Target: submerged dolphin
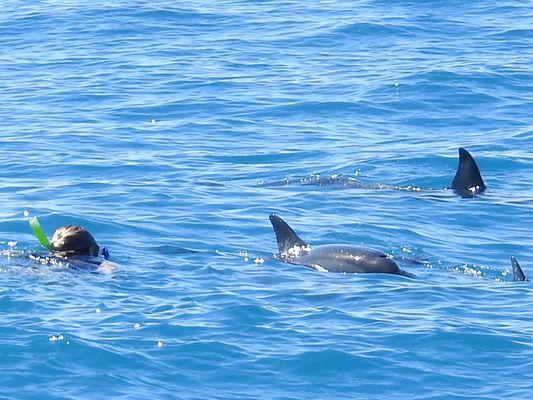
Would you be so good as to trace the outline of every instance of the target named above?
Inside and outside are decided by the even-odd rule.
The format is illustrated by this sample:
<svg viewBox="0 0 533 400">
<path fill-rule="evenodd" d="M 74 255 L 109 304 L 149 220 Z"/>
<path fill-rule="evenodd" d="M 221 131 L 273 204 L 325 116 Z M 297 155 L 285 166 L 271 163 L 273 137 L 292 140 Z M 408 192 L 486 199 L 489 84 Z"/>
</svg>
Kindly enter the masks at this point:
<svg viewBox="0 0 533 400">
<path fill-rule="evenodd" d="M 450 187 L 458 194 L 466 197 L 470 197 L 483 192 L 486 188 L 475 160 L 467 150 L 463 148 L 459 148 L 459 164 L 454 178 Z"/>
<path fill-rule="evenodd" d="M 352 273 L 385 273 L 401 275 L 412 278 L 415 276 L 400 269 L 398 265 L 383 252 L 373 249 L 365 247 L 339 244 L 335 245 L 328 245 L 312 246 L 299 238 L 286 222 L 276 215 L 271 214 L 269 218 L 273 226 L 277 239 L 279 250 L 279 259 L 284 262 L 294 264 L 303 265 L 321 271 Z"/>
<path fill-rule="evenodd" d="M 527 279 L 522 269 L 519 264 L 515 258 L 516 257 L 511 257 L 512 268 L 513 272 L 513 281 L 527 281 Z"/>
</svg>

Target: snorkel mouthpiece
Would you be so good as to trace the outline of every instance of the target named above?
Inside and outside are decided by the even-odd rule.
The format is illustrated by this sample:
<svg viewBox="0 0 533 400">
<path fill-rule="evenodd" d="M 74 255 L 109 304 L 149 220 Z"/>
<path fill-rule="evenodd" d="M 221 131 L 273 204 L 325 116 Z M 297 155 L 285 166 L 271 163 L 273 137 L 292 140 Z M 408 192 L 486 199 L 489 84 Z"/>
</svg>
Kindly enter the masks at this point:
<svg viewBox="0 0 533 400">
<path fill-rule="evenodd" d="M 51 248 L 51 245 L 38 220 L 37 217 L 33 217 L 28 220 L 28 221 L 31 228 L 35 236 L 38 240 L 41 245 L 42 246 L 48 250 L 52 249 Z"/>
</svg>

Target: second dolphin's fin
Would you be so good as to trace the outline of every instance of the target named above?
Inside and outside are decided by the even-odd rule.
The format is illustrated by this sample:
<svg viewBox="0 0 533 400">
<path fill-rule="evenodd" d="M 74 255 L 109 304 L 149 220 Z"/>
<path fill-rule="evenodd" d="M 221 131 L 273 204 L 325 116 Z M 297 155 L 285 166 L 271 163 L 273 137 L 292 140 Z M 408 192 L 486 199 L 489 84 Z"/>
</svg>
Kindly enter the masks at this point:
<svg viewBox="0 0 533 400">
<path fill-rule="evenodd" d="M 475 194 L 483 192 L 486 188 L 475 160 L 467 150 L 463 148 L 459 148 L 459 164 L 454 178 L 451 185 L 452 189 L 459 194 L 467 196 L 472 196 Z"/>
<path fill-rule="evenodd" d="M 516 257 L 511 257 L 512 268 L 513 272 L 513 281 L 527 281 L 527 279 L 522 269 L 519 264 L 515 258 Z"/>
<path fill-rule="evenodd" d="M 299 246 L 304 247 L 309 245 L 301 239 L 297 235 L 288 224 L 275 214 L 271 214 L 269 217 L 276 235 L 279 250 L 280 254 L 287 252 L 289 250 L 295 246 Z"/>
</svg>

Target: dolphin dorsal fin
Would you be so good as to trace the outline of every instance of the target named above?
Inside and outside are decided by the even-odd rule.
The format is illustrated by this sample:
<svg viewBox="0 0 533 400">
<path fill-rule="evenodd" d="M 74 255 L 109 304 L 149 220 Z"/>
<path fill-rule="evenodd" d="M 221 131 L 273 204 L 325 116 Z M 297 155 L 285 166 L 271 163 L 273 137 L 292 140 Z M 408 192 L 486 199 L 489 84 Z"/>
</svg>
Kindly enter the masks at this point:
<svg viewBox="0 0 533 400">
<path fill-rule="evenodd" d="M 513 281 L 527 281 L 527 279 L 522 269 L 519 264 L 515 258 L 516 257 L 511 257 L 512 268 L 513 272 Z"/>
<path fill-rule="evenodd" d="M 287 223 L 275 214 L 271 214 L 269 217 L 276 235 L 279 250 L 280 254 L 287 252 L 289 250 L 295 246 L 300 246 L 305 247 L 309 245 L 298 237 L 298 236 Z"/>
<path fill-rule="evenodd" d="M 454 178 L 450 187 L 461 194 L 472 195 L 484 191 L 486 187 L 481 176 L 479 169 L 475 160 L 467 150 L 463 148 L 459 148 L 459 164 Z"/>
</svg>

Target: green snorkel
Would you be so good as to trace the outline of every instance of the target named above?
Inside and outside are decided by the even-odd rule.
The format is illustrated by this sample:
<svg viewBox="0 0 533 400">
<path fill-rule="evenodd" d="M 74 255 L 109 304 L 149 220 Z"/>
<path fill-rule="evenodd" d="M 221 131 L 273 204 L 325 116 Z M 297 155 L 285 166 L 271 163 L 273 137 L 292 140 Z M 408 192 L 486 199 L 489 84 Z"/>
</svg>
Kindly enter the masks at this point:
<svg viewBox="0 0 533 400">
<path fill-rule="evenodd" d="M 41 245 L 42 246 L 48 250 L 52 249 L 51 248 L 51 245 L 38 220 L 37 217 L 33 217 L 28 220 L 28 221 L 32 229 L 35 236 L 38 240 Z"/>
</svg>

